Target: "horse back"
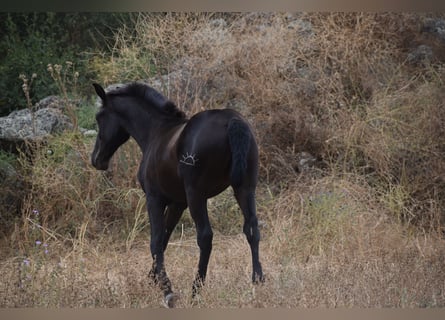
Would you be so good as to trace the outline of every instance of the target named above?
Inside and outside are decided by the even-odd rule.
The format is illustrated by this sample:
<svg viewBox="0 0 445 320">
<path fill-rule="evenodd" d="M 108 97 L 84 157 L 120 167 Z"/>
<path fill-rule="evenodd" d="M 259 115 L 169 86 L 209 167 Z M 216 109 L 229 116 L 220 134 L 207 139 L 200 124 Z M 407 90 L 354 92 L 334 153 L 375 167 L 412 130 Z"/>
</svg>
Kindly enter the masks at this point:
<svg viewBox="0 0 445 320">
<path fill-rule="evenodd" d="M 207 198 L 215 196 L 232 184 L 233 169 L 232 171 L 233 154 L 228 132 L 231 122 L 236 121 L 244 124 L 248 128 L 250 137 L 249 148 L 246 152 L 245 176 L 250 180 L 249 184 L 255 185 L 258 167 L 257 147 L 249 126 L 240 114 L 233 110 L 225 109 L 221 110 L 210 110 L 198 113 L 186 122 L 179 124 L 164 132 L 156 140 L 146 152 L 140 170 L 141 182 L 146 192 L 162 194 L 170 202 L 186 202 L 186 188 L 192 188 Z"/>
</svg>

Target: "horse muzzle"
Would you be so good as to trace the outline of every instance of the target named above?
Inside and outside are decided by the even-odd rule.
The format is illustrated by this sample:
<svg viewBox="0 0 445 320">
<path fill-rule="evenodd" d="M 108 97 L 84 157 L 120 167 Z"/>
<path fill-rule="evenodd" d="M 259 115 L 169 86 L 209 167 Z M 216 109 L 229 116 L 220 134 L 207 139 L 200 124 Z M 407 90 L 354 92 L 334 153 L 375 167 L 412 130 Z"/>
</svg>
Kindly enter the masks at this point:
<svg viewBox="0 0 445 320">
<path fill-rule="evenodd" d="M 99 153 L 97 152 L 93 152 L 91 159 L 91 163 L 93 167 L 94 167 L 98 170 L 107 170 L 109 166 L 109 161 L 105 161 L 99 158 Z"/>
</svg>

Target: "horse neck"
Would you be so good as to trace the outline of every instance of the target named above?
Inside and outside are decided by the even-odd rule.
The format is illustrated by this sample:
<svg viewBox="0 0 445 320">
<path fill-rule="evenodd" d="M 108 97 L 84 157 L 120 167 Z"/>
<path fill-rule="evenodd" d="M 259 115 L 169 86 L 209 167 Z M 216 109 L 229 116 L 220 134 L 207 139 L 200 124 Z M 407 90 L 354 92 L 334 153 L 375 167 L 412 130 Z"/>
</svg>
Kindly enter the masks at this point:
<svg viewBox="0 0 445 320">
<path fill-rule="evenodd" d="M 175 126 L 177 122 L 163 119 L 156 111 L 149 111 L 143 110 L 141 107 L 133 106 L 130 108 L 125 108 L 126 114 L 123 125 L 132 138 L 133 137 L 139 146 L 143 153 L 146 151 L 149 146 L 153 144 L 152 141 L 163 129 Z"/>
</svg>

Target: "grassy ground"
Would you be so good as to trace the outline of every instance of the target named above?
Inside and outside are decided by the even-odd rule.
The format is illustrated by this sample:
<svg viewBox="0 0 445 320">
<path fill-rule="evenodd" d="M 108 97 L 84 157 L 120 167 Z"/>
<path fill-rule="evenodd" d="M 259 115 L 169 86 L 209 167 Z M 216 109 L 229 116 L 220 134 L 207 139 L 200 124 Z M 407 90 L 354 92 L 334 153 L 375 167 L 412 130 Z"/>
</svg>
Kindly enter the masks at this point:
<svg viewBox="0 0 445 320">
<path fill-rule="evenodd" d="M 229 190 L 209 202 L 211 218 L 215 233 L 214 248 L 209 267 L 208 282 L 198 300 L 190 301 L 191 285 L 196 269 L 199 252 L 191 219 L 187 211 L 173 235 L 166 254 L 167 269 L 176 292 L 180 293 L 179 307 L 392 307 L 443 307 L 445 303 L 444 239 L 431 232 L 425 232 L 388 215 L 385 203 L 373 199 L 372 191 L 362 182 L 336 177 L 314 179 L 301 175 L 299 181 L 275 195 L 265 184 L 260 184 L 258 192 L 258 212 L 262 228 L 261 257 L 267 281 L 264 285 L 254 286 L 250 283 L 251 267 L 249 247 L 241 231 L 242 221 L 241 215 Z M 118 199 L 110 199 L 114 204 L 122 202 L 126 208 L 132 200 L 131 217 L 116 216 L 109 220 L 92 216 L 86 217 L 72 226 L 73 231 L 54 230 L 38 227 L 43 211 L 28 217 L 28 239 L 17 240 L 21 244 L 15 251 L 5 255 L 0 264 L 2 276 L 0 304 L 4 307 L 34 306 L 59 307 L 161 307 L 162 293 L 149 282 L 147 274 L 152 261 L 149 252 L 149 237 L 142 193 L 137 188 Z"/>
<path fill-rule="evenodd" d="M 422 28 L 434 15 L 408 14 L 312 14 L 140 14 L 135 30 L 117 30 L 111 57 L 93 59 L 91 64 L 105 84 L 169 73 L 162 81 L 161 89 L 189 115 L 201 110 L 228 106 L 236 108 L 248 118 L 254 128 L 260 148 L 260 181 L 257 192 L 257 204 L 262 236 L 260 254 L 266 278 L 265 285 L 253 286 L 250 282 L 251 266 L 249 248 L 242 231 L 242 217 L 229 190 L 208 202 L 215 235 L 207 283 L 198 299 L 190 301 L 191 285 L 196 271 L 198 256 L 194 227 L 189 214 L 185 213 L 173 235 L 166 253 L 166 267 L 175 291 L 180 294 L 178 307 L 443 307 L 445 303 L 444 218 L 445 180 L 443 175 L 445 139 L 444 71 L 440 45 L 423 33 Z M 118 151 L 107 173 L 96 172 L 88 163 L 94 141 L 76 132 L 67 132 L 49 140 L 45 145 L 35 146 L 32 164 L 22 156 L 20 164 L 27 192 L 19 215 L 2 234 L 0 256 L 0 307 L 52 306 L 56 307 L 160 307 L 162 293 L 148 281 L 150 262 L 148 225 L 143 194 L 135 180 L 140 153 L 132 140 Z M 435 60 L 407 61 L 408 52 L 420 44 L 429 44 L 435 53 Z M 317 160 L 312 168 L 299 170 L 300 151 L 310 152 Z"/>
<path fill-rule="evenodd" d="M 259 214 L 262 224 L 261 258 L 266 276 L 266 283 L 256 287 L 250 283 L 251 265 L 249 248 L 240 228 L 220 230 L 218 221 L 232 212 L 216 212 L 213 208 L 211 217 L 215 231 L 214 248 L 209 267 L 208 281 L 198 299 L 191 301 L 191 285 L 196 269 L 199 251 L 187 215 L 180 223 L 166 252 L 166 265 L 175 290 L 180 296 L 178 307 L 440 307 L 445 305 L 444 240 L 400 224 L 379 213 L 378 208 L 366 209 L 367 205 L 357 198 L 349 183 L 328 181 L 326 185 L 332 187 L 329 193 L 301 193 L 296 189 L 260 204 Z M 29 251 L 2 259 L 0 269 L 3 276 L 0 285 L 0 304 L 4 307 L 40 306 L 47 307 L 161 307 L 162 293 L 148 281 L 148 269 L 151 264 L 148 233 L 143 232 L 130 244 L 103 235 L 92 241 L 91 237 L 55 240 L 49 237 L 40 244 L 30 245 Z M 227 192 L 214 202 L 221 203 L 232 202 Z M 241 225 L 241 217 L 233 215 L 231 225 Z"/>
</svg>

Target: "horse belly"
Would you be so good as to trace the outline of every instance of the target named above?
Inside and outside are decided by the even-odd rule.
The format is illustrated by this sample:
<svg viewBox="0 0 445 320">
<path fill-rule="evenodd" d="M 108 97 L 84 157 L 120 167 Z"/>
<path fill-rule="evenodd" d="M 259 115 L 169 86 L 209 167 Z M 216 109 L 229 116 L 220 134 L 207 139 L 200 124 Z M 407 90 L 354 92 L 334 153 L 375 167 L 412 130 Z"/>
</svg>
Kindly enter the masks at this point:
<svg viewBox="0 0 445 320">
<path fill-rule="evenodd" d="M 186 202 L 186 196 L 183 181 L 179 176 L 175 174 L 170 174 L 173 172 L 170 170 L 167 174 L 163 174 L 161 179 L 159 179 L 159 183 L 161 191 L 166 198 L 173 202 L 183 203 Z M 177 170 L 174 171 L 177 172 Z"/>
</svg>

